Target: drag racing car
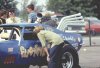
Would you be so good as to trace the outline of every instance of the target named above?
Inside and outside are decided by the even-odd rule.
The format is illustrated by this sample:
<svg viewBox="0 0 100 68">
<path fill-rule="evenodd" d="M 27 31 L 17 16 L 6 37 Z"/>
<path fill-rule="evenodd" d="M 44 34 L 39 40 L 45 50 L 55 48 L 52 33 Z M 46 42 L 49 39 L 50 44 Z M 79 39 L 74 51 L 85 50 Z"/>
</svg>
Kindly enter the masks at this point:
<svg viewBox="0 0 100 68">
<path fill-rule="evenodd" d="M 36 65 L 41 66 L 46 65 L 49 63 L 46 60 L 46 54 L 43 48 L 42 47 L 40 42 L 38 38 L 36 33 L 32 30 L 37 26 L 43 26 L 45 30 L 49 30 L 54 32 L 60 35 L 64 40 L 64 44 L 62 54 L 61 63 L 63 68 L 79 68 L 79 59 L 77 51 L 81 48 L 83 42 L 82 37 L 80 34 L 68 33 L 66 33 L 54 28 L 47 25 L 41 24 L 35 24 L 31 23 L 33 24 L 21 23 L 23 24 L 6 24 L 0 25 L 0 68 L 29 68 L 29 65 Z M 49 50 L 49 45 L 47 46 L 48 48 Z"/>
</svg>

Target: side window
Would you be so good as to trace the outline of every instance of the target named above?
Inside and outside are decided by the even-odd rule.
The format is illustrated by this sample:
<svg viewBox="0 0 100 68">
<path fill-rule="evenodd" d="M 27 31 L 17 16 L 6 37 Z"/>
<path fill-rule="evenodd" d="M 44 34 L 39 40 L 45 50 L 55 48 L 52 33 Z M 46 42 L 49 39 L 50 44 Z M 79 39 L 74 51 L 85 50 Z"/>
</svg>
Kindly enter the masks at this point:
<svg viewBox="0 0 100 68">
<path fill-rule="evenodd" d="M 34 32 L 30 32 L 32 33 L 24 33 L 23 37 L 24 39 L 25 40 L 38 40 L 37 34 Z"/>
<path fill-rule="evenodd" d="M 0 34 L 0 41 L 3 40 L 20 40 L 19 32 L 18 29 L 8 27 L 4 27 L 6 28 L 3 28 L 1 33 Z"/>
<path fill-rule="evenodd" d="M 38 40 L 37 34 L 34 32 L 33 31 L 34 27 L 26 27 L 24 31 L 24 32 L 23 36 L 24 40 Z"/>
<path fill-rule="evenodd" d="M 2 29 L 2 32 L 0 34 L 0 41 L 7 40 L 9 39 L 11 32 L 11 30 L 8 30 Z"/>
</svg>

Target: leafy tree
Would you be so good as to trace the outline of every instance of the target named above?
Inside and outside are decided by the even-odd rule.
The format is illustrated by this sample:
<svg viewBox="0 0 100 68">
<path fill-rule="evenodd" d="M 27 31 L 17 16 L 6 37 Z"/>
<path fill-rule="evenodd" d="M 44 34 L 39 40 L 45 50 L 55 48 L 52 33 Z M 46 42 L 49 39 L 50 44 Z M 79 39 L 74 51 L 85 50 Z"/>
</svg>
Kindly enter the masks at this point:
<svg viewBox="0 0 100 68">
<path fill-rule="evenodd" d="M 93 0 L 92 4 L 95 5 L 96 8 L 94 10 L 95 13 L 97 13 L 97 16 L 100 20 L 100 0 Z"/>
<path fill-rule="evenodd" d="M 95 6 L 91 4 L 93 0 L 49 0 L 48 5 L 48 9 L 53 10 L 51 11 L 59 12 L 69 15 L 70 14 L 74 14 L 80 12 L 85 16 L 96 16 L 96 14 L 94 12 Z"/>
<path fill-rule="evenodd" d="M 17 2 L 15 2 L 12 0 L 0 0 L 0 9 L 6 9 L 4 10 L 12 9 L 10 8 L 16 9 L 16 6 L 15 6 Z"/>
</svg>

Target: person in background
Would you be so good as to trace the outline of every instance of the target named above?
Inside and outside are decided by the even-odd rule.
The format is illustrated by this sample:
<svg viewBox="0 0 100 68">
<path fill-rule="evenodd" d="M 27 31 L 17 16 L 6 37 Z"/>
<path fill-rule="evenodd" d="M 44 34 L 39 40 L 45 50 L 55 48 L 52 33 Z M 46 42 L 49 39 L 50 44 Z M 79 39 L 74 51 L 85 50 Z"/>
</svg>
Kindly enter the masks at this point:
<svg viewBox="0 0 100 68">
<path fill-rule="evenodd" d="M 34 6 L 35 5 L 31 4 L 27 6 L 27 12 L 29 13 L 28 16 L 28 23 L 34 23 L 35 22 L 37 18 L 37 14 L 34 10 Z"/>
<path fill-rule="evenodd" d="M 21 18 L 17 17 L 16 18 L 15 11 L 12 9 L 8 11 L 8 17 L 6 21 L 6 23 L 10 24 L 17 23 L 21 23 Z"/>
<path fill-rule="evenodd" d="M 0 24 L 6 24 L 7 12 L 3 9 L 1 10 L 0 11 Z"/>
<path fill-rule="evenodd" d="M 42 23 L 42 17 L 43 17 L 41 13 L 37 13 L 37 18 L 35 22 L 36 23 Z"/>
<path fill-rule="evenodd" d="M 33 32 L 36 32 L 39 39 L 42 45 L 42 48 L 43 46 L 45 53 L 46 51 L 47 56 L 47 60 L 49 63 L 48 64 L 48 68 L 62 68 L 61 61 L 60 63 L 61 59 L 60 61 L 61 57 L 62 53 L 61 54 L 64 43 L 64 40 L 57 34 L 53 32 L 48 30 L 43 30 L 45 29 L 41 26 L 38 26 L 34 28 Z M 50 52 L 48 52 L 47 44 L 49 43 L 50 45 L 51 43 L 50 48 Z"/>
</svg>

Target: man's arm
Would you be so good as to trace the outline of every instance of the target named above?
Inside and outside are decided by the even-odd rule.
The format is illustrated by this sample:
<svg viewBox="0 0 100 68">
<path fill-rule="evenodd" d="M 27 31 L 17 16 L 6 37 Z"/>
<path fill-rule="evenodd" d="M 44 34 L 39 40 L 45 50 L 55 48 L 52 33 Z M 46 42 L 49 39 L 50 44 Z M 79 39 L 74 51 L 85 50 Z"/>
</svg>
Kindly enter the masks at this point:
<svg viewBox="0 0 100 68">
<path fill-rule="evenodd" d="M 45 37 L 43 32 L 40 33 L 40 31 L 37 35 L 42 45 L 42 47 L 46 47 L 46 42 Z"/>
<path fill-rule="evenodd" d="M 47 61 L 49 62 L 50 61 L 48 49 L 46 46 L 46 40 L 43 32 L 39 32 L 41 33 L 38 33 L 38 37 L 42 45 L 42 48 L 43 46 L 45 53 L 46 51 L 47 57 Z"/>
<path fill-rule="evenodd" d="M 28 16 L 28 23 L 31 23 L 32 19 L 32 15 L 30 13 Z"/>
<path fill-rule="evenodd" d="M 47 55 L 48 55 L 48 51 L 46 47 L 46 41 L 44 35 L 44 33 L 38 33 L 38 37 L 42 45 L 42 46 L 44 49 Z"/>
<path fill-rule="evenodd" d="M 45 53 L 46 51 L 47 57 L 49 57 L 49 53 L 47 48 L 46 45 L 46 41 L 44 35 L 44 33 L 38 33 L 38 37 L 42 45 L 42 48 L 43 46 Z"/>
<path fill-rule="evenodd" d="M 44 47 L 44 51 L 46 52 L 47 56 L 47 60 L 49 63 L 50 59 L 49 52 L 48 53 L 48 48 L 46 47 Z"/>
<path fill-rule="evenodd" d="M 46 47 L 44 47 L 44 49 L 48 57 L 49 57 L 49 55 L 48 48 Z"/>
</svg>

